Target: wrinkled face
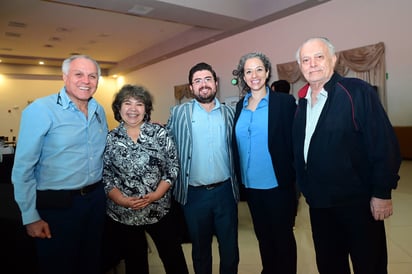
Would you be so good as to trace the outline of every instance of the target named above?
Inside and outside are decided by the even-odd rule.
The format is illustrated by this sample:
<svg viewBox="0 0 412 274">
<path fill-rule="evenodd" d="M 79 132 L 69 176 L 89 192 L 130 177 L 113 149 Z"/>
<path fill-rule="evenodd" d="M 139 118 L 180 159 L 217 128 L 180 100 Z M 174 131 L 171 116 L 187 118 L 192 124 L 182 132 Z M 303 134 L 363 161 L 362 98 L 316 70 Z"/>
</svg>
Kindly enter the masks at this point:
<svg viewBox="0 0 412 274">
<path fill-rule="evenodd" d="M 266 70 L 264 65 L 260 58 L 254 57 L 256 58 L 251 58 L 247 60 L 246 61 L 244 67 L 244 80 L 249 87 L 252 91 L 256 90 L 260 90 L 266 86 L 266 80 L 270 72 Z"/>
<path fill-rule="evenodd" d="M 190 83 L 190 89 L 194 97 L 198 102 L 203 103 L 209 103 L 213 101 L 216 95 L 218 82 L 214 80 L 213 76 L 211 72 L 207 70 L 202 70 L 194 73 L 192 83 Z"/>
<path fill-rule="evenodd" d="M 144 118 L 145 114 L 145 106 L 143 101 L 131 97 L 124 100 L 121 105 L 120 111 L 120 115 L 125 124 L 131 127 L 136 126 L 137 126 L 143 123 Z"/>
<path fill-rule="evenodd" d="M 326 44 L 320 40 L 311 40 L 303 45 L 300 51 L 300 68 L 303 75 L 307 81 L 311 84 L 325 84 L 329 80 L 333 73 L 336 61 L 336 55 L 331 55 L 328 48 Z"/>
<path fill-rule="evenodd" d="M 72 61 L 70 65 L 69 71 L 67 74 L 63 74 L 63 79 L 66 89 L 68 95 L 72 101 L 77 102 L 87 102 L 93 95 L 96 92 L 98 84 L 98 70 L 94 63 L 90 60 L 83 58 L 79 58 Z"/>
</svg>

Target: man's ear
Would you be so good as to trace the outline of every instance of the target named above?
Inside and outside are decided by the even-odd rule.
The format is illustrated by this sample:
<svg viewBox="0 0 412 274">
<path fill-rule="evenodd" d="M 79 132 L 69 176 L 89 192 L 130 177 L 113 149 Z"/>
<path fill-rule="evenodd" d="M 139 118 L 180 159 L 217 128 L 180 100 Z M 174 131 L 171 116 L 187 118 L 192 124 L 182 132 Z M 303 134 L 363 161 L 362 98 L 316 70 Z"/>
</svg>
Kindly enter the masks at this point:
<svg viewBox="0 0 412 274">
<path fill-rule="evenodd" d="M 335 68 L 337 60 L 337 57 L 335 53 L 332 57 L 333 67 Z"/>
</svg>

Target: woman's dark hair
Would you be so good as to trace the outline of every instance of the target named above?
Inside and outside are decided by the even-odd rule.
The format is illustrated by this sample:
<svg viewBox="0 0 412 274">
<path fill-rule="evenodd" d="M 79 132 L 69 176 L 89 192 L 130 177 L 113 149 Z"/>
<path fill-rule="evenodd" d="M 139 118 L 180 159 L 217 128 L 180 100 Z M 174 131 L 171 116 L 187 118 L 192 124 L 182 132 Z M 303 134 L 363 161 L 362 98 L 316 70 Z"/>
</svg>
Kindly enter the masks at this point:
<svg viewBox="0 0 412 274">
<path fill-rule="evenodd" d="M 271 76 L 272 67 L 271 69 L 271 63 L 269 59 L 265 54 L 258 52 L 252 52 L 246 54 L 241 57 L 238 64 L 237 69 L 233 70 L 232 74 L 234 75 L 237 80 L 237 84 L 239 88 L 241 95 L 245 95 L 249 90 L 249 88 L 247 84 L 244 79 L 244 67 L 247 60 L 253 58 L 259 58 L 262 62 L 265 68 L 265 70 L 269 72 L 268 76 L 265 82 L 267 86 Z"/>
<path fill-rule="evenodd" d="M 217 79 L 217 78 L 216 74 L 211 65 L 207 64 L 208 63 L 201 62 L 192 67 L 189 72 L 188 80 L 190 85 L 192 84 L 193 78 L 194 73 L 198 71 L 206 70 L 211 72 L 215 82 Z"/>
<path fill-rule="evenodd" d="M 112 104 L 112 108 L 114 115 L 115 120 L 121 123 L 122 119 L 120 113 L 121 106 L 124 101 L 130 98 L 132 98 L 140 101 L 144 103 L 145 109 L 145 114 L 144 121 L 146 122 L 150 121 L 151 117 L 151 112 L 153 109 L 153 99 L 149 91 L 142 86 L 126 84 L 119 91 L 115 96 L 114 100 Z"/>
</svg>

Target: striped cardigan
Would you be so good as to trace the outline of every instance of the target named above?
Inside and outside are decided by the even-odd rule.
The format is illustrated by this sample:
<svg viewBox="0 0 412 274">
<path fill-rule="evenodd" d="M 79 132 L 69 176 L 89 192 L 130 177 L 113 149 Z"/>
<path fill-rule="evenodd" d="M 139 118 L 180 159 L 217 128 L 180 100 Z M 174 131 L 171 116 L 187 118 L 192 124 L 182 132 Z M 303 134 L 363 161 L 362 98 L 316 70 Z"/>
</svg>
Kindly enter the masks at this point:
<svg viewBox="0 0 412 274">
<path fill-rule="evenodd" d="M 180 161 L 180 173 L 174 186 L 173 193 L 178 202 L 184 205 L 187 201 L 187 197 L 190 173 L 190 169 L 192 156 L 192 117 L 195 100 L 194 100 L 172 107 L 169 119 L 166 126 L 173 137 L 176 143 Z M 231 107 L 221 104 L 220 107 L 221 113 L 226 125 L 227 146 L 229 151 L 229 158 L 231 170 L 231 178 L 233 194 L 236 201 L 239 201 L 239 188 L 235 177 L 232 148 L 232 136 L 234 111 Z"/>
</svg>

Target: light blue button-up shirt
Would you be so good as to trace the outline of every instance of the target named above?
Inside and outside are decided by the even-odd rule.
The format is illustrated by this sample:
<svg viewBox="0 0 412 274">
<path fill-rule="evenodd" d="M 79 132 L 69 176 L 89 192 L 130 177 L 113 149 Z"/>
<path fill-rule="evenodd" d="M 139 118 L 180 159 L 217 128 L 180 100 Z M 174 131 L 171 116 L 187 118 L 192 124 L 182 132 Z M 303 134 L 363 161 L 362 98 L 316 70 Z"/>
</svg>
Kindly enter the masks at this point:
<svg viewBox="0 0 412 274">
<path fill-rule="evenodd" d="M 36 190 L 55 189 L 78 189 L 98 181 L 102 178 L 103 160 L 102 160 L 108 128 L 104 109 L 92 98 L 88 104 L 88 120 L 84 115 L 69 98 L 64 87 L 59 93 L 38 99 L 25 108 L 22 115 L 12 175 L 15 192 L 15 198 L 22 212 L 23 224 L 27 224 L 39 220 L 40 218 L 36 209 Z"/>
<path fill-rule="evenodd" d="M 327 93 L 323 88 L 320 92 L 317 97 L 317 102 L 313 107 L 312 104 L 311 96 L 312 92 L 310 86 L 309 89 L 305 98 L 306 98 L 307 102 L 307 116 L 305 133 L 304 150 L 304 158 L 306 162 L 310 143 L 312 136 L 314 132 L 321 113 L 328 97 Z"/>
<path fill-rule="evenodd" d="M 273 167 L 270 153 L 268 147 L 268 109 L 269 91 L 267 90 L 266 97 L 262 98 L 254 112 L 246 108 L 248 105 L 248 100 L 251 95 L 251 93 L 246 94 L 245 97 L 242 110 L 236 125 L 236 135 L 240 158 L 241 174 L 243 183 L 247 188 L 262 189 L 267 189 L 277 187 L 278 184 Z"/>
<path fill-rule="evenodd" d="M 215 99 L 215 108 L 210 112 L 205 111 L 196 100 L 194 104 L 192 122 L 192 137 L 193 142 L 192 163 L 189 181 L 190 184 L 195 186 L 204 185 L 220 182 L 230 178 L 230 172 L 227 143 L 226 126 L 220 109 L 220 105 L 219 101 Z"/>
</svg>

